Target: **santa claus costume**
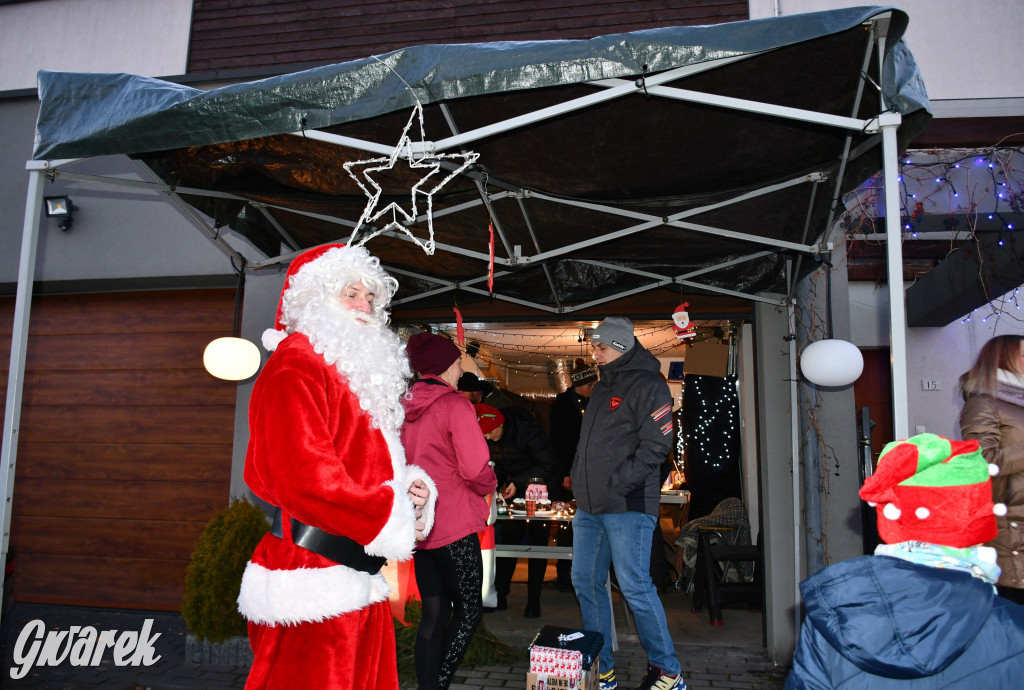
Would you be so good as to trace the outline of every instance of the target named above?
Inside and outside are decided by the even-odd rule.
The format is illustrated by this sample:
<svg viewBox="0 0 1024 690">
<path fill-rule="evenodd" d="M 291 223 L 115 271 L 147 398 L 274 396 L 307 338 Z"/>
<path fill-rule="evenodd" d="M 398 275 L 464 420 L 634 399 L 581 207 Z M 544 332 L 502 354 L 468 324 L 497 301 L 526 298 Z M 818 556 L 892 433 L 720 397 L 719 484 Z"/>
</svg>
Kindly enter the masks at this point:
<svg viewBox="0 0 1024 690">
<path fill-rule="evenodd" d="M 259 543 L 244 573 L 238 602 L 240 612 L 249 622 L 249 637 L 255 656 L 246 688 L 398 688 L 397 661 L 388 585 L 379 570 L 387 559 L 409 560 L 416 540 L 416 514 L 407 492 L 413 481 L 420 478 L 431 490 L 422 518 L 429 533 L 437 491 L 421 468 L 407 465 L 398 434 L 405 415 L 400 401 L 411 373 L 401 340 L 387 328 L 387 306 L 398 285 L 363 248 L 327 244 L 300 255 L 290 265 L 277 314 L 276 329 L 264 333 L 263 344 L 273 352 L 253 388 L 249 410 L 250 437 L 243 478 L 254 494 L 278 508 L 273 530 Z M 358 282 L 374 294 L 370 313 L 346 308 L 339 299 Z"/>
</svg>

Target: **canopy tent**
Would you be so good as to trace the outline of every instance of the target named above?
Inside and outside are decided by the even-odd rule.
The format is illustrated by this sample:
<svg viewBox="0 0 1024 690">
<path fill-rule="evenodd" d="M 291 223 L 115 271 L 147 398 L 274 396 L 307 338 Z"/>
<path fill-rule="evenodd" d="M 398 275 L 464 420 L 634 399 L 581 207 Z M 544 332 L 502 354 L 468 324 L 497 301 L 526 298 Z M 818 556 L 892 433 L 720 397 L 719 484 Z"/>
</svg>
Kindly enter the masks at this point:
<svg viewBox="0 0 1024 690">
<path fill-rule="evenodd" d="M 450 301 L 456 289 L 462 302 L 487 299 L 489 225 L 494 225 L 496 248 L 493 297 L 551 313 L 569 313 L 629 294 L 675 283 L 692 291 L 749 297 L 761 292 L 792 293 L 793 279 L 815 266 L 804 260 L 787 276 L 787 260 L 827 250 L 821 243 L 837 199 L 879 168 L 879 112 L 896 108 L 905 119 L 898 138 L 907 141 L 928 122 L 927 100 L 913 60 L 900 38 L 908 20 L 903 13 L 881 8 L 859 8 L 711 26 L 667 28 L 574 41 L 415 46 L 377 57 L 206 91 L 132 75 L 40 72 L 41 103 L 34 154 L 37 161 L 127 153 L 153 173 L 153 186 L 191 207 L 212 237 L 225 226 L 249 239 L 267 258 L 248 264 L 253 271 L 287 260 L 302 249 L 355 235 L 356 241 L 384 227 L 390 216 L 359 225 L 375 181 L 380 187 L 375 211 L 387 208 L 403 213 L 370 247 L 402 282 L 396 305 Z M 480 156 L 434 195 L 424 195 L 459 164 L 466 150 Z M 344 165 L 379 157 L 397 159 L 368 173 Z M 438 256 L 428 256 L 409 237 L 426 241 L 432 228 Z M 422 103 L 422 119 L 411 112 Z"/>
<path fill-rule="evenodd" d="M 406 307 L 497 300 L 549 314 L 577 313 L 616 299 L 669 286 L 787 306 L 798 279 L 816 266 L 811 257 L 828 252 L 827 236 L 840 197 L 885 164 L 886 207 L 898 208 L 895 156 L 930 120 L 924 86 L 902 37 L 909 18 L 894 7 L 863 7 L 711 26 L 673 27 L 573 41 L 417 46 L 362 60 L 206 91 L 134 75 L 40 72 L 40 107 L 25 218 L 4 429 L 3 492 L 11 496 L 43 180 L 48 176 L 161 193 L 178 202 L 213 241 L 250 271 L 277 267 L 308 247 L 332 241 L 363 241 L 402 284 L 394 304 L 396 314 Z M 906 436 L 902 284 L 890 281 L 895 400 L 897 437 Z M 77 159 L 128 154 L 150 174 L 150 182 L 74 172 Z M 246 238 L 263 255 L 242 257 L 225 228 Z M 889 273 L 900 266 L 899 241 L 889 241 Z M 494 226 L 493 291 L 488 288 L 490 226 Z M 899 217 L 886 216 L 890 240 L 899 236 Z M 10 499 L 0 528 L 10 523 Z"/>
</svg>

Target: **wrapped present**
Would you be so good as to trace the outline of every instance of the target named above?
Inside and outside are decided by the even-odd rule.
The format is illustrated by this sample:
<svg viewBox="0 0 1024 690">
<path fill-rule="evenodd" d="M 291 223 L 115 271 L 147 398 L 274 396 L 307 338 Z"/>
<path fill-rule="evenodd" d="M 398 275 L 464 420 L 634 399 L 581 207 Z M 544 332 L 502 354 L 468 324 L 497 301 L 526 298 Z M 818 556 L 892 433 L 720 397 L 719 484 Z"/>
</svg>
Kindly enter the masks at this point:
<svg viewBox="0 0 1024 690">
<path fill-rule="evenodd" d="M 552 626 L 544 626 L 530 645 L 530 661 L 527 688 L 531 690 L 585 690 L 599 674 L 599 655 L 603 642 L 602 633 Z"/>
</svg>

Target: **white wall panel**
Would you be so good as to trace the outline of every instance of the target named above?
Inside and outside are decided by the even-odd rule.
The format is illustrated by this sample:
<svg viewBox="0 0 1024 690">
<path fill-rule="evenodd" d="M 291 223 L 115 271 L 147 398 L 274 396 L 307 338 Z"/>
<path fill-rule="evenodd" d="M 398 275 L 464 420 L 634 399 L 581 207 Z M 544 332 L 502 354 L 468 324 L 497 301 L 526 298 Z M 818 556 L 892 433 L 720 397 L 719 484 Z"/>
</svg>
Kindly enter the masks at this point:
<svg viewBox="0 0 1024 690">
<path fill-rule="evenodd" d="M 903 0 L 894 4 L 907 13 L 910 19 L 905 39 L 920 67 L 930 99 L 936 100 L 1024 98 L 1024 71 L 1020 70 L 1020 37 L 1024 32 L 1024 3 L 1019 0 Z M 749 0 L 750 19 L 755 19 L 773 16 L 777 13 L 785 15 L 875 4 L 888 5 L 883 2 L 873 3 L 854 0 Z"/>
<path fill-rule="evenodd" d="M 192 0 L 39 0 L 0 6 L 0 91 L 36 88 L 36 72 L 41 69 L 87 72 L 126 72 L 148 76 L 172 76 L 186 72 L 192 10 Z"/>
</svg>

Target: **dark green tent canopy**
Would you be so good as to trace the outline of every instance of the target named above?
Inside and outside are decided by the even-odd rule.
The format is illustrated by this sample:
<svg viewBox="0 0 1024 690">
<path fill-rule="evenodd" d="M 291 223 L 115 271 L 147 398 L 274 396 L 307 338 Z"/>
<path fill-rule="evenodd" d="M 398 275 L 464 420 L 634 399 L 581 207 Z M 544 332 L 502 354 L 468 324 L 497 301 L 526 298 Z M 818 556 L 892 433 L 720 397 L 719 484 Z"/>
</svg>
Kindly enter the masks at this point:
<svg viewBox="0 0 1024 690">
<path fill-rule="evenodd" d="M 40 109 L 34 155 L 42 160 L 128 154 L 152 173 L 154 187 L 204 215 L 211 235 L 226 226 L 246 238 L 265 255 L 250 267 L 274 266 L 305 248 L 331 241 L 361 240 L 392 217 L 360 225 L 375 183 L 380 189 L 377 210 L 393 204 L 413 218 L 369 240 L 367 246 L 401 281 L 397 304 L 425 304 L 487 299 L 489 225 L 496 231 L 494 297 L 560 314 L 657 287 L 682 286 L 691 292 L 740 296 L 791 292 L 794 276 L 810 269 L 840 196 L 882 167 L 878 117 L 888 110 L 901 114 L 900 146 L 924 129 L 930 116 L 923 84 L 902 37 L 908 17 L 894 8 L 864 7 L 710 26 L 666 28 L 573 41 L 414 46 L 371 58 L 205 91 L 135 75 L 40 72 Z M 410 189 L 430 190 L 471 152 L 479 157 L 432 195 L 415 196 Z M 437 252 L 428 256 L 402 229 L 424 241 L 432 226 Z M 395 161 L 361 177 L 365 161 L 381 157 Z M 408 147 L 397 147 L 408 124 Z"/>
</svg>

